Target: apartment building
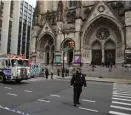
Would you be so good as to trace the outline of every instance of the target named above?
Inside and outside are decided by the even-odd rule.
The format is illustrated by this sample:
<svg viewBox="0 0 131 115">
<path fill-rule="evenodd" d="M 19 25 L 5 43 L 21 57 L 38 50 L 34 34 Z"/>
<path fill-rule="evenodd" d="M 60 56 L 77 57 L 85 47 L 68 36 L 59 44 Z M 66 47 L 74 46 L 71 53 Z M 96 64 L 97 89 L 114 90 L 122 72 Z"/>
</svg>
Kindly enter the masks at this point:
<svg viewBox="0 0 131 115">
<path fill-rule="evenodd" d="M 0 7 L 0 25 L 1 31 L 0 49 L 0 53 L 3 54 L 14 54 L 23 55 L 27 58 L 29 58 L 30 43 L 30 39 L 32 24 L 34 9 L 32 5 L 25 1 L 24 0 L 16 1 L 10 0 L 12 1 L 3 1 L 1 0 Z"/>
</svg>

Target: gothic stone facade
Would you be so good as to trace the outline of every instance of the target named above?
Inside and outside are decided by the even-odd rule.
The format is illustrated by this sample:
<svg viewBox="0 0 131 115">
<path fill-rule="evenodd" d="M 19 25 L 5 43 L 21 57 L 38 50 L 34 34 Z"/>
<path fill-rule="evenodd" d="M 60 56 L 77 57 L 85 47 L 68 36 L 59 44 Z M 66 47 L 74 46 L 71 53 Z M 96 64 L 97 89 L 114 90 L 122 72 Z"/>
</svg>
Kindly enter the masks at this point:
<svg viewBox="0 0 131 115">
<path fill-rule="evenodd" d="M 106 2 L 100 1 L 101 2 L 89 1 L 51 1 L 37 1 L 36 13 L 35 14 L 35 19 L 32 36 L 31 50 L 32 54 L 35 54 L 31 56 L 35 56 L 37 60 L 41 63 L 62 63 L 64 58 L 66 64 L 70 62 L 76 64 L 80 62 L 84 63 L 88 63 L 95 62 L 96 64 L 100 64 L 103 62 L 107 62 L 111 61 L 117 63 L 124 63 L 124 52 L 126 48 L 130 48 L 131 44 L 131 18 L 130 1 L 123 2 L 121 1 Z M 63 51 L 62 49 L 66 47 L 71 40 L 75 45 L 72 51 L 65 51 L 63 59 Z"/>
</svg>

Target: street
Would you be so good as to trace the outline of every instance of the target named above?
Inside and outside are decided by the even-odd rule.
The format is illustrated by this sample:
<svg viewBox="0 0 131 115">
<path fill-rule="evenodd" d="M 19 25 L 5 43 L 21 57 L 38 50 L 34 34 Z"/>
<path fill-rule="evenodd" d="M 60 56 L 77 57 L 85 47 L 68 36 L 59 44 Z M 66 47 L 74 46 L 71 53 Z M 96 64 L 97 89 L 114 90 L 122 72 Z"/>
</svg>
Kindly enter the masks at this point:
<svg viewBox="0 0 131 115">
<path fill-rule="evenodd" d="M 83 91 L 81 97 L 81 101 L 80 99 L 81 104 L 76 107 L 73 106 L 73 90 L 70 86 L 70 82 L 67 80 L 39 80 L 37 81 L 33 80 L 28 82 L 23 82 L 20 84 L 16 84 L 12 83 L 4 84 L 0 83 L 0 115 L 21 115 L 19 114 L 26 115 L 61 115 L 59 114 L 65 115 L 69 114 L 70 115 L 74 115 L 78 114 L 85 115 L 108 115 L 109 113 L 113 115 L 131 115 L 131 86 L 129 85 L 117 84 L 109 83 L 95 82 L 87 81 L 87 87 L 85 90 L 83 87 Z M 121 113 L 125 113 L 126 114 L 121 114 Z"/>
</svg>

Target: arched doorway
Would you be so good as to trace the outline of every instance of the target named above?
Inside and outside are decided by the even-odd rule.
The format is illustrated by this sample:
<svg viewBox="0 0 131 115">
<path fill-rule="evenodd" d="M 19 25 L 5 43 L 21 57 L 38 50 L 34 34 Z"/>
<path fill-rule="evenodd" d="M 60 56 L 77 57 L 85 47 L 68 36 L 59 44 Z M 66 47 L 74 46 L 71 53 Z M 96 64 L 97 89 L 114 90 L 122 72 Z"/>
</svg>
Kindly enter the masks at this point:
<svg viewBox="0 0 131 115">
<path fill-rule="evenodd" d="M 114 64 L 116 59 L 116 55 L 115 44 L 112 40 L 109 39 L 109 40 L 105 42 L 104 47 L 104 51 L 105 55 L 104 59 L 105 57 L 105 63 L 110 63 Z"/>
<path fill-rule="evenodd" d="M 54 58 L 54 49 L 55 51 L 54 44 L 54 38 L 49 34 L 44 34 L 41 38 L 37 47 L 40 52 L 41 55 L 43 55 L 43 59 L 42 57 L 41 62 L 47 65 L 52 64 L 53 64 L 54 60 L 53 62 Z"/>
<path fill-rule="evenodd" d="M 70 65 L 73 63 L 73 58 L 74 54 L 73 51 L 74 53 L 75 42 L 70 38 L 65 39 L 62 43 L 62 47 L 64 52 L 65 50 L 65 55 L 67 58 L 67 64 Z"/>
<path fill-rule="evenodd" d="M 96 65 L 100 65 L 102 60 L 102 56 L 101 43 L 97 40 L 95 41 L 94 41 L 91 47 L 92 51 L 92 63 Z"/>
<path fill-rule="evenodd" d="M 93 23 L 87 24 L 87 27 L 83 28 L 83 29 L 82 44 L 83 47 L 81 48 L 83 52 L 83 62 L 87 63 L 91 63 L 91 62 L 96 60 L 95 55 L 96 54 L 95 51 L 100 53 L 102 50 L 102 59 L 101 61 L 104 62 L 110 60 L 116 63 L 120 63 L 123 62 L 124 56 L 122 52 L 124 52 L 123 37 L 123 31 L 121 31 L 121 28 L 119 28 L 118 24 L 113 21 L 109 18 L 105 16 L 99 16 L 98 18 L 94 19 L 95 20 L 91 22 Z M 98 40 L 98 43 L 99 41 L 101 47 L 101 51 L 100 52 L 100 48 L 96 49 L 93 49 L 93 46 L 96 46 L 94 42 L 92 42 L 96 40 Z M 107 55 L 109 52 L 111 53 L 113 57 L 111 58 L 109 53 L 109 59 Z M 110 47 L 112 43 L 112 48 L 109 48 L 109 45 Z M 100 58 L 98 59 L 100 60 Z M 100 63 L 100 61 L 98 62 Z"/>
</svg>

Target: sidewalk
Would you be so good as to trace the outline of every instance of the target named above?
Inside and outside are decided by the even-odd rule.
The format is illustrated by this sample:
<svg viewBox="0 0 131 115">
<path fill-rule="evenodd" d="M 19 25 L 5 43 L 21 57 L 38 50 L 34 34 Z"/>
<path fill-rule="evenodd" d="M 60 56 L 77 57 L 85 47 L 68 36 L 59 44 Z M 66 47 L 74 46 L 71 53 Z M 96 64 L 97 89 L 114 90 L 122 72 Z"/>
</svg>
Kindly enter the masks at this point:
<svg viewBox="0 0 131 115">
<path fill-rule="evenodd" d="M 116 83 L 127 84 L 131 84 L 131 79 L 121 78 L 106 78 L 92 77 L 86 77 L 86 80 L 89 81 L 99 82 L 112 83 Z M 55 75 L 54 74 L 53 79 L 66 80 L 70 80 L 71 78 L 71 76 L 68 76 L 63 78 L 60 76 Z M 39 76 L 41 77 L 36 77 L 29 80 L 27 81 L 39 81 L 46 80 L 45 77 Z M 49 75 L 48 80 L 50 80 L 51 79 Z"/>
<path fill-rule="evenodd" d="M 86 80 L 89 81 L 101 82 L 112 83 L 120 83 L 127 84 L 131 84 L 131 79 L 127 79 L 117 78 L 118 79 L 110 78 L 105 78 L 91 77 L 86 77 Z M 70 80 L 71 78 L 71 76 L 69 76 L 64 78 L 60 77 L 55 78 L 57 79 L 61 79 Z"/>
</svg>

